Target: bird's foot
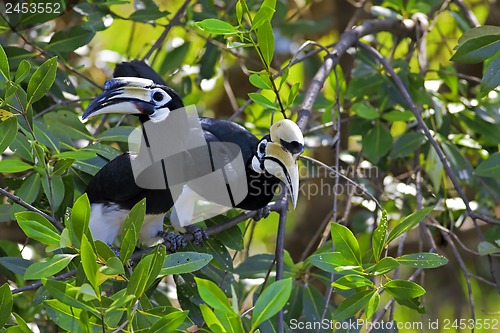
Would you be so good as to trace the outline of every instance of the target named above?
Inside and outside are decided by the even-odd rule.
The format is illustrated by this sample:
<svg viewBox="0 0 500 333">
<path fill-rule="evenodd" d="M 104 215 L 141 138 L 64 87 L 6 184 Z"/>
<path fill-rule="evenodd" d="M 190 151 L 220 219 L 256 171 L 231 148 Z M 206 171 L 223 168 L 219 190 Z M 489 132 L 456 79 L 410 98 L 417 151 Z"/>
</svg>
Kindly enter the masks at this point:
<svg viewBox="0 0 500 333">
<path fill-rule="evenodd" d="M 164 243 L 168 243 L 170 245 L 168 249 L 169 252 L 176 252 L 181 249 L 185 247 L 187 244 L 186 239 L 185 241 L 184 236 L 171 232 L 160 231 L 158 234 L 159 237 L 163 238 L 164 242 Z"/>
<path fill-rule="evenodd" d="M 197 246 L 198 246 L 202 245 L 205 240 L 208 240 L 208 234 L 206 229 L 198 227 L 194 225 L 190 225 L 186 227 L 185 226 L 186 233 L 193 235 L 194 239 L 193 240 L 193 244 Z"/>
<path fill-rule="evenodd" d="M 256 209 L 256 213 L 253 217 L 254 220 L 257 221 L 262 220 L 260 219 L 266 218 L 268 217 L 271 211 L 271 209 L 269 205 L 267 205 L 265 206 L 257 210 Z"/>
</svg>

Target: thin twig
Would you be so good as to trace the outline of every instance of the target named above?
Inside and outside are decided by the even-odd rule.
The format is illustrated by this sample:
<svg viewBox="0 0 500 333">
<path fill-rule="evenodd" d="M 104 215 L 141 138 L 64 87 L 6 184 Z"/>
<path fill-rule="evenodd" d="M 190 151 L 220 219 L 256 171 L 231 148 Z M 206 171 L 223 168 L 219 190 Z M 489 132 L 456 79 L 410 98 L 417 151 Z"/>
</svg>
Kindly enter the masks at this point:
<svg viewBox="0 0 500 333">
<path fill-rule="evenodd" d="M 180 20 L 191 0 L 186 0 L 173 17 L 165 28 L 161 35 L 160 36 L 156 41 L 151 48 L 143 58 L 142 61 L 148 60 L 153 53 L 153 52 L 161 46 L 166 38 L 169 32 L 172 28 L 180 23 Z"/>
<path fill-rule="evenodd" d="M 43 217 L 47 219 L 56 229 L 61 232 L 64 228 L 64 227 L 59 221 L 47 214 L 37 208 L 26 202 L 24 200 L 17 196 L 2 188 L 0 188 L 0 194 L 1 194 L 9 198 L 15 203 L 29 210 L 30 211 L 35 212 L 39 214 Z"/>
<path fill-rule="evenodd" d="M 284 267 L 284 252 L 285 230 L 287 214 L 287 190 L 283 183 L 281 187 L 282 191 L 282 198 L 277 202 L 281 203 L 279 212 L 279 221 L 277 237 L 275 258 L 276 256 L 276 281 L 283 279 Z M 284 312 L 281 308 L 277 315 L 277 329 L 278 333 L 284 333 Z"/>
<path fill-rule="evenodd" d="M 15 294 L 26 291 L 31 290 L 37 289 L 43 285 L 42 281 L 37 281 L 37 282 L 18 288 L 12 290 L 12 294 Z M 71 277 L 76 275 L 77 271 L 76 269 L 61 274 L 53 278 L 48 278 L 51 280 L 55 280 L 57 281 L 64 280 Z"/>
</svg>

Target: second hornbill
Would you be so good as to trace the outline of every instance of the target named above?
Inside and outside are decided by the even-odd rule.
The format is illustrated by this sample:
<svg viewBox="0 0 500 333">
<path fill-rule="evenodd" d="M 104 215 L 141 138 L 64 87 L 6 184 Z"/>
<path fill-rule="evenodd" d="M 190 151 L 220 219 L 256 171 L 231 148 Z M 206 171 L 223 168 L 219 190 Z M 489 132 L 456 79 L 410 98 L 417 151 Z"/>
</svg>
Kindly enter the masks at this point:
<svg viewBox="0 0 500 333">
<path fill-rule="evenodd" d="M 239 146 L 244 163 L 247 183 L 251 185 L 245 198 L 233 207 L 249 210 L 263 209 L 272 200 L 276 186 L 281 181 L 287 186 L 294 208 L 299 194 L 298 158 L 304 149 L 304 141 L 302 133 L 295 123 L 289 120 L 281 120 L 272 125 L 270 133 L 259 140 L 245 128 L 233 122 L 209 118 L 199 118 L 206 142 L 229 142 Z M 179 247 L 185 245 L 184 238 L 171 233 L 165 233 L 163 227 L 164 216 L 175 204 L 169 189 L 150 189 L 142 188 L 136 184 L 132 170 L 131 162 L 138 155 L 127 152 L 110 161 L 93 177 L 86 190 L 91 204 L 91 213 L 89 226 L 94 238 L 111 245 L 120 233 L 125 218 L 133 206 L 146 197 L 146 215 L 138 240 L 139 245 L 150 246 L 163 239 L 169 242 L 174 250 Z M 143 62 L 135 61 L 118 64 L 114 73 L 114 79 L 108 80 L 105 84 L 103 93 L 94 99 L 84 112 L 82 119 L 97 115 L 112 113 L 138 115 L 144 130 L 144 123 L 148 121 L 158 122 L 167 121 L 170 113 L 185 106 L 183 101 L 175 91 L 167 85 L 153 69 Z M 199 240 L 207 235 L 198 231 L 194 236 Z"/>
</svg>

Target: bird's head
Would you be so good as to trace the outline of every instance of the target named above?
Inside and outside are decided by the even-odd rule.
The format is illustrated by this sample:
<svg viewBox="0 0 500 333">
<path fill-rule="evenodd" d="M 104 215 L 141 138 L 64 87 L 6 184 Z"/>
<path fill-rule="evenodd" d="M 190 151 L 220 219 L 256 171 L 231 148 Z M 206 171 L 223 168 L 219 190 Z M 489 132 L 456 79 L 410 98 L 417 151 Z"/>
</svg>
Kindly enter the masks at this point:
<svg viewBox="0 0 500 333">
<path fill-rule="evenodd" d="M 286 186 L 290 194 L 293 206 L 296 206 L 299 189 L 299 182 L 298 161 L 299 155 L 304 151 L 304 140 L 302 132 L 294 122 L 285 118 L 273 124 L 270 129 L 270 134 L 261 139 L 257 147 L 256 153 L 252 159 L 252 169 L 259 173 L 266 172 L 281 180 Z"/>
<path fill-rule="evenodd" d="M 82 119 L 101 114 L 115 113 L 122 114 L 129 114 L 138 115 L 142 121 L 150 120 L 154 122 L 158 122 L 166 119 L 171 111 L 180 108 L 184 106 L 182 100 L 174 90 L 167 86 L 155 84 L 152 80 L 132 77 L 118 77 L 106 81 L 104 87 L 104 91 L 91 102 L 82 115 Z"/>
</svg>

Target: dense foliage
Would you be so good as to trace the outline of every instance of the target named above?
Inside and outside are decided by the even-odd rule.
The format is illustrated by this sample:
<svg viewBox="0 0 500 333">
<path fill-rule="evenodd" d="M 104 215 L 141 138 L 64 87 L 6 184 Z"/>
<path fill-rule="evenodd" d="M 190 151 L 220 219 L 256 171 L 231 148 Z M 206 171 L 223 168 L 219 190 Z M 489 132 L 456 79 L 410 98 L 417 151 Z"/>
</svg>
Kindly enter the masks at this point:
<svg viewBox="0 0 500 333">
<path fill-rule="evenodd" d="M 216 1 L 93 0 L 60 2 L 60 6 L 34 6 L 38 1 L 1 4 L 0 35 L 0 223 L 0 332 L 121 332 L 171 332 L 198 329 L 209 332 L 299 331 L 325 319 L 336 328 L 362 318 L 365 330 L 374 328 L 367 323 L 423 323 L 423 332 L 431 320 L 440 320 L 439 329 L 488 331 L 499 326 L 500 252 L 499 202 L 500 198 L 500 27 L 481 23 L 500 21 L 489 9 L 497 4 L 465 1 L 310 1 L 258 0 Z M 145 202 L 137 204 L 127 218 L 119 256 L 102 242 L 94 242 L 88 228 L 90 209 L 84 190 L 92 175 L 127 148 L 128 136 L 138 123 L 133 117 L 106 116 L 81 123 L 81 111 L 99 92 L 117 62 L 136 58 L 145 59 L 181 94 L 186 105 L 196 104 L 202 115 L 239 122 L 260 138 L 274 120 L 286 117 L 298 122 L 306 137 L 306 149 L 301 164 L 301 194 L 296 210 L 287 210 L 278 194 L 270 216 L 256 223 L 251 212 L 232 211 L 203 223 L 213 235 L 202 247 L 192 245 L 172 255 L 164 245 L 140 250 L 134 248 L 145 213 Z M 402 332 L 420 331 L 419 327 L 410 325 L 398 330 Z M 331 326 L 320 326 L 317 331 L 332 331 Z"/>
</svg>

